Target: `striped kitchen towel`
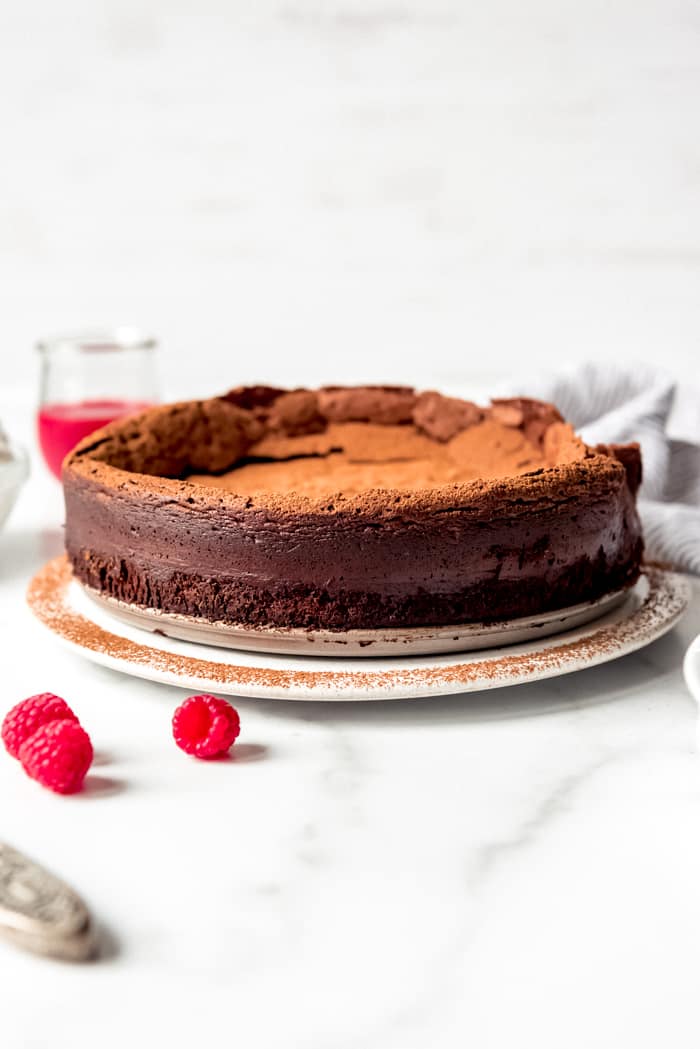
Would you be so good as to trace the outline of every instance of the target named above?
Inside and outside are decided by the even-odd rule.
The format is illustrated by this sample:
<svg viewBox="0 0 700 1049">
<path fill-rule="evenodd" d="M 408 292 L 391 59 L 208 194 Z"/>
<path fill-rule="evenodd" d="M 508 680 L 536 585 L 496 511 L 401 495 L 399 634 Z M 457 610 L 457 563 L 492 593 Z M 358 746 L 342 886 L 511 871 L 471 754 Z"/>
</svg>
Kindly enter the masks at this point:
<svg viewBox="0 0 700 1049">
<path fill-rule="evenodd" d="M 644 526 L 647 557 L 670 563 L 682 570 L 700 574 L 700 390 L 678 382 L 662 372 L 644 369 L 631 370 L 599 364 L 590 364 L 550 376 L 541 375 L 507 383 L 510 395 L 523 394 L 552 402 L 589 444 L 639 441 L 642 448 L 644 480 L 640 492 L 640 510 Z"/>
</svg>

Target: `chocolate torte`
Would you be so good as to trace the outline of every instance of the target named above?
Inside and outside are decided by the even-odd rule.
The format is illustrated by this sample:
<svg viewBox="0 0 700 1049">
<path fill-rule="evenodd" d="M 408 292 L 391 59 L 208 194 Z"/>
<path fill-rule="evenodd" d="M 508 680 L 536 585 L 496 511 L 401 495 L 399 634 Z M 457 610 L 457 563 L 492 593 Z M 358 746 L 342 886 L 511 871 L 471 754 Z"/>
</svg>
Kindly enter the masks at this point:
<svg viewBox="0 0 700 1049">
<path fill-rule="evenodd" d="M 230 624 L 340 630 L 491 622 L 572 606 L 633 584 L 639 572 L 643 541 L 634 499 L 642 476 L 638 445 L 588 447 L 551 404 L 523 398 L 494 400 L 489 407 L 407 387 L 335 387 L 289 390 L 261 386 L 237 388 L 220 397 L 161 406 L 106 426 L 81 442 L 64 463 L 67 550 L 77 579 L 102 594 L 139 606 Z"/>
</svg>

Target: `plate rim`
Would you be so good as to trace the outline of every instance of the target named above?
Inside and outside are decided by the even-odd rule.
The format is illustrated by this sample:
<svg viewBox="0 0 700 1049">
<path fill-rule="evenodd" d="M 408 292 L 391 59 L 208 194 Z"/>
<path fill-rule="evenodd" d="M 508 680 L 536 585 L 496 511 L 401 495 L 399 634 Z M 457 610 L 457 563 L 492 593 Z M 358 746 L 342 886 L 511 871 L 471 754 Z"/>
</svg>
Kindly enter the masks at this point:
<svg viewBox="0 0 700 1049">
<path fill-rule="evenodd" d="M 243 697 L 288 700 L 379 700 L 423 697 L 486 690 L 554 677 L 615 659 L 643 648 L 673 628 L 688 608 L 691 587 L 683 575 L 656 565 L 643 565 L 642 574 L 648 581 L 647 594 L 627 617 L 612 623 L 593 621 L 584 636 L 572 638 L 567 631 L 547 639 L 486 651 L 420 658 L 430 661 L 427 666 L 406 668 L 399 657 L 391 670 L 367 668 L 367 661 L 353 660 L 352 668 L 307 670 L 298 668 L 254 667 L 219 662 L 196 655 L 184 655 L 111 633 L 68 606 L 67 595 L 73 574 L 66 554 L 51 559 L 33 577 L 26 592 L 29 607 L 39 621 L 62 643 L 93 662 L 130 675 L 185 688 L 208 688 L 215 692 Z M 143 632 L 151 641 L 158 636 Z"/>
</svg>

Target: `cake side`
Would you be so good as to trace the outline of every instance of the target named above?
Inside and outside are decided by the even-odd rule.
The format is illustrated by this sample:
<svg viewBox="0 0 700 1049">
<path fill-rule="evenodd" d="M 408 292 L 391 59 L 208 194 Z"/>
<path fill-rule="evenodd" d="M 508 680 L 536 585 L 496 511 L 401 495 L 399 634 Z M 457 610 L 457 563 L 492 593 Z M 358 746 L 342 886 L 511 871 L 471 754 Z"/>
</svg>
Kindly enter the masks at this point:
<svg viewBox="0 0 700 1049">
<path fill-rule="evenodd" d="M 641 531 L 635 507 L 639 449 L 587 449 L 551 406 L 518 399 L 496 402 L 488 410 L 436 394 L 418 395 L 401 388 L 347 390 L 282 392 L 267 388 L 234 391 L 226 398 L 165 408 L 108 428 L 84 442 L 66 462 L 64 478 L 67 516 L 66 544 L 77 578 L 102 593 L 138 605 L 232 623 L 337 629 L 430 625 L 511 618 L 592 600 L 636 580 L 642 553 Z M 269 453 L 274 442 L 326 434 L 333 425 L 368 422 L 421 435 L 443 446 L 500 415 L 500 427 L 518 430 L 543 464 L 526 473 L 415 489 L 378 489 L 318 493 L 271 492 L 249 495 L 186 479 L 198 470 L 225 472 L 257 446 Z"/>
</svg>

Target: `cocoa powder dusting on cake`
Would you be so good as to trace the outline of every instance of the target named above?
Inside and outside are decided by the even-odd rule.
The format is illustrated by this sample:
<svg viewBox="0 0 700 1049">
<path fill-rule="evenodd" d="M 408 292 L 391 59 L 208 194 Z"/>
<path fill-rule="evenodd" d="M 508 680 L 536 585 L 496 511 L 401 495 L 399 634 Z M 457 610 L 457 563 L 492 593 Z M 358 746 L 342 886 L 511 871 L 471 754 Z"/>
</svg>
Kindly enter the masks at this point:
<svg viewBox="0 0 700 1049">
<path fill-rule="evenodd" d="M 221 397 L 156 407 L 141 415 L 111 424 L 78 445 L 67 463 L 67 478 L 83 477 L 110 487 L 137 479 L 140 491 L 180 500 L 186 487 L 195 503 L 207 502 L 202 489 L 220 489 L 227 504 L 239 495 L 254 496 L 256 504 L 278 513 L 327 513 L 326 506 L 343 504 L 345 511 L 372 514 L 385 504 L 384 492 L 394 492 L 405 510 L 431 511 L 476 499 L 482 502 L 508 478 L 519 477 L 523 492 L 542 485 L 537 473 L 566 467 L 573 483 L 591 472 L 591 458 L 617 466 L 620 456 L 601 445 L 598 457 L 563 422 L 554 406 L 525 398 L 495 399 L 488 408 L 430 391 L 418 394 L 410 387 L 373 386 L 286 390 L 260 386 L 233 390 Z M 545 440 L 551 426 L 558 433 Z"/>
</svg>

